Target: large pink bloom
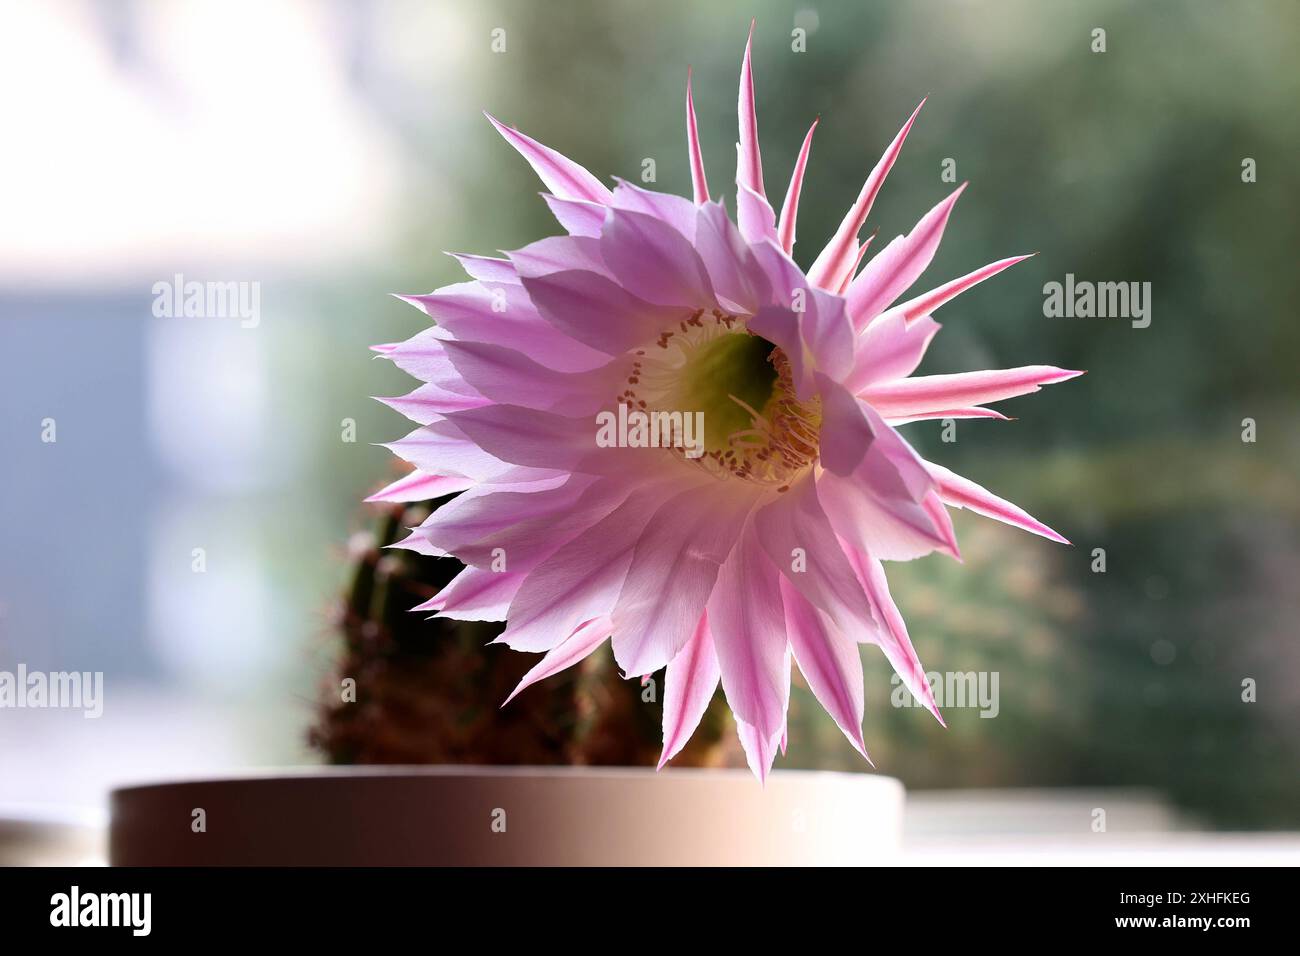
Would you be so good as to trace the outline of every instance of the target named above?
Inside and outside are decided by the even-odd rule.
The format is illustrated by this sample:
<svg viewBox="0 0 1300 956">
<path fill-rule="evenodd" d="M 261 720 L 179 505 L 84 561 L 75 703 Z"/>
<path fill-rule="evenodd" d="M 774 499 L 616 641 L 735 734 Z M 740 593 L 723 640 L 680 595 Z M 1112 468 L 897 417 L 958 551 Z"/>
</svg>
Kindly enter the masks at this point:
<svg viewBox="0 0 1300 956">
<path fill-rule="evenodd" d="M 735 224 L 708 195 L 688 77 L 686 104 L 693 201 L 619 182 L 612 192 L 582 166 L 492 119 L 550 189 L 544 196 L 567 235 L 543 239 L 500 259 L 458 255 L 471 280 L 407 299 L 437 323 L 404 343 L 377 349 L 425 384 L 389 403 L 421 426 L 389 447 L 417 470 L 374 498 L 414 501 L 461 492 L 399 545 L 433 555 L 453 555 L 468 566 L 444 591 L 421 607 L 451 618 L 508 622 L 499 640 L 518 650 L 546 653 L 516 691 L 577 662 L 610 638 L 617 662 L 631 678 L 665 668 L 663 764 L 684 746 L 721 681 L 753 772 L 764 778 L 784 737 L 792 661 L 854 746 L 865 756 L 860 642 L 879 645 L 912 693 L 939 713 L 898 609 L 890 597 L 881 562 L 958 551 L 946 507 L 964 507 L 1058 541 L 1065 540 L 1009 502 L 917 455 L 893 426 L 922 419 L 1002 416 L 985 406 L 1080 374 L 1046 366 L 925 376 L 912 376 L 938 326 L 930 314 L 963 291 L 1025 257 L 1006 258 L 897 304 L 932 260 L 960 188 L 859 268 L 866 246 L 857 237 L 913 123 L 914 112 L 874 168 L 841 226 L 806 274 L 791 259 L 799 194 L 814 130 L 803 143 L 778 219 L 764 192 L 748 44 L 741 71 Z M 597 441 L 597 415 L 622 406 L 647 412 L 704 412 L 703 455 L 667 447 L 609 447 Z"/>
</svg>

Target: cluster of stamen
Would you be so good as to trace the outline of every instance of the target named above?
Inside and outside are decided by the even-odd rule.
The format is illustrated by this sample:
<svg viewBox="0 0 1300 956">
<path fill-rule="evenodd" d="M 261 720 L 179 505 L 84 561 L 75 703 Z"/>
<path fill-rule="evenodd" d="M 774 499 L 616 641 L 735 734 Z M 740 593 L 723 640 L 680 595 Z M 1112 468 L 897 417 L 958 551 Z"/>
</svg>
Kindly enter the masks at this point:
<svg viewBox="0 0 1300 956">
<path fill-rule="evenodd" d="M 777 379 L 765 416 L 733 396 L 732 400 L 750 412 L 753 427 L 728 435 L 729 449 L 717 457 L 716 461 L 737 477 L 766 484 L 776 484 L 781 492 L 788 490 L 790 479 L 810 466 L 818 456 L 818 437 L 821 416 L 820 397 L 804 402 L 796 398 L 789 360 L 780 349 L 774 349 L 767 359 L 777 370 Z"/>
<path fill-rule="evenodd" d="M 755 408 L 733 394 L 726 397 L 746 412 L 750 424 L 725 436 L 722 447 L 707 448 L 700 457 L 687 457 L 681 448 L 666 449 L 675 455 L 720 477 L 732 477 L 786 491 L 794 478 L 817 459 L 821 415 L 820 398 L 801 400 L 796 397 L 790 362 L 782 350 L 773 346 L 766 359 L 776 373 L 770 397 L 762 408 Z M 741 318 L 718 309 L 699 309 L 680 322 L 677 327 L 663 331 L 652 347 L 633 352 L 625 389 L 616 396 L 616 402 L 643 411 L 674 410 L 673 396 L 696 353 L 725 335 L 750 335 Z"/>
</svg>

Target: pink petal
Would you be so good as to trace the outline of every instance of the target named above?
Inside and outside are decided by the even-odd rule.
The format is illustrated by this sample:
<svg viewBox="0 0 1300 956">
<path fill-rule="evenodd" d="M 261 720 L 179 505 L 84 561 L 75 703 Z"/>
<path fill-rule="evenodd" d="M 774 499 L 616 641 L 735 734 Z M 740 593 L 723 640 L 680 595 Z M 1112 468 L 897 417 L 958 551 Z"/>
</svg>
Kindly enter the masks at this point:
<svg viewBox="0 0 1300 956">
<path fill-rule="evenodd" d="M 1012 419 L 995 410 L 978 406 L 961 408 L 947 409 L 912 416 L 894 417 L 884 419 L 891 426 L 897 426 L 923 420 L 963 419 L 994 419 L 1004 421 L 1011 421 Z"/>
<path fill-rule="evenodd" d="M 868 544 L 886 560 L 910 560 L 938 551 L 957 557 L 951 547 L 950 536 L 926 507 L 924 496 L 917 502 L 900 499 L 888 499 L 877 496 L 870 485 L 852 476 L 846 478 L 824 471 L 817 475 L 818 492 L 831 524 L 838 533 L 857 543 Z"/>
<path fill-rule="evenodd" d="M 429 500 L 466 490 L 475 484 L 474 480 L 458 476 L 443 476 L 423 473 L 417 470 L 393 482 L 380 491 L 366 498 L 365 502 L 413 502 Z"/>
<path fill-rule="evenodd" d="M 518 280 L 539 277 L 554 273 L 573 270 L 595 272 L 610 278 L 609 272 L 601 254 L 599 238 L 576 236 L 552 236 L 530 244 L 518 250 L 507 253 Z"/>
<path fill-rule="evenodd" d="M 614 608 L 641 534 L 665 497 L 680 489 L 680 485 L 662 483 L 643 487 L 591 528 L 566 543 L 529 573 L 510 607 L 507 630 L 495 640 L 519 650 L 548 650 L 582 622 L 609 614 Z"/>
<path fill-rule="evenodd" d="M 698 208 L 695 245 L 709 275 L 711 284 L 724 308 L 735 313 L 752 314 L 771 296 L 770 283 L 751 250 L 720 204 L 708 202 Z"/>
<path fill-rule="evenodd" d="M 869 263 L 849 287 L 847 295 L 850 311 L 856 328 L 862 329 L 914 283 L 929 265 L 939 245 L 954 204 L 967 184 L 962 184 L 952 194 L 929 211 L 906 237 L 897 237 Z"/>
<path fill-rule="evenodd" d="M 638 675 L 655 671 L 673 660 L 689 638 L 704 610 L 722 566 L 740 534 L 754 499 L 721 482 L 711 481 L 706 485 L 697 485 L 664 502 L 648 525 L 638 542 L 612 617 L 615 625 L 613 648 L 616 660 L 627 674 Z M 718 619 L 710 612 L 715 648 L 720 640 Z"/>
<path fill-rule="evenodd" d="M 908 634 L 904 620 L 890 594 L 881 561 L 846 544 L 846 551 L 884 625 L 869 638 L 870 642 L 878 644 L 910 693 L 924 704 L 942 724 L 946 726 L 936 704 L 931 687 Z"/>
<path fill-rule="evenodd" d="M 910 376 L 920 364 L 931 341 L 940 328 L 939 324 L 926 315 L 909 324 L 902 315 L 891 310 L 878 318 L 858 334 L 857 363 L 845 382 L 846 389 L 856 394 L 872 383 L 901 379 Z"/>
<path fill-rule="evenodd" d="M 805 313 L 813 307 L 812 289 L 802 271 L 790 256 L 773 240 L 752 241 L 751 252 L 762 269 L 770 287 L 772 299 L 783 309 L 794 310 L 801 298 L 801 307 Z"/>
<path fill-rule="evenodd" d="M 444 344 L 450 334 L 436 326 L 425 329 L 403 342 L 387 346 L 380 355 L 407 373 L 427 383 L 436 383 L 443 389 L 471 396 L 475 395 L 475 391 L 466 384 L 456 385 L 461 379 L 445 354 Z"/>
<path fill-rule="evenodd" d="M 636 296 L 618 284 L 597 274 L 583 271 L 567 271 L 536 278 L 524 278 L 523 283 L 538 311 L 554 328 L 598 353 L 603 353 L 602 360 L 587 367 L 606 363 L 610 355 L 617 356 L 648 341 L 653 341 L 663 329 L 673 327 L 685 317 L 681 310 L 652 304 Z"/>
<path fill-rule="evenodd" d="M 432 513 L 420 527 L 421 531 L 434 537 L 446 550 L 456 550 L 489 534 L 536 515 L 546 515 L 570 507 L 586 489 L 601 480 L 592 476 L 557 473 L 549 476 L 517 483 L 501 484 L 482 482 Z"/>
<path fill-rule="evenodd" d="M 812 604 L 826 612 L 845 633 L 854 633 L 872 619 L 870 604 L 836 540 L 835 533 L 818 499 L 815 483 L 806 477 L 755 514 L 754 526 L 760 542 L 768 556 L 784 577 Z"/>
<path fill-rule="evenodd" d="M 424 425 L 437 421 L 449 413 L 482 406 L 490 403 L 489 399 L 480 395 L 468 395 L 449 391 L 438 385 L 426 383 L 404 396 L 392 397 L 377 397 L 376 400 L 399 412 L 412 421 Z"/>
<path fill-rule="evenodd" d="M 888 427 L 870 405 L 852 395 L 842 386 L 822 375 L 817 381 L 822 401 L 821 443 L 820 462 L 829 472 L 843 476 L 865 468 L 876 469 L 870 474 L 863 473 L 861 477 L 869 478 L 880 495 L 917 501 L 932 485 L 921 461 L 898 433 Z"/>
<path fill-rule="evenodd" d="M 927 495 L 934 490 L 934 483 L 920 458 L 897 432 L 888 426 L 871 407 L 847 394 L 842 388 L 823 386 L 822 466 L 815 476 L 818 498 L 836 532 L 856 545 L 869 546 L 878 557 L 894 560 L 909 560 L 937 550 L 952 553 L 945 514 L 939 522 L 926 504 Z"/>
<path fill-rule="evenodd" d="M 568 416 L 521 406 L 498 404 L 453 413 L 428 428 L 450 425 L 469 438 L 482 454 L 503 462 L 534 468 L 576 471 L 592 474 L 608 474 L 626 469 L 628 461 L 649 459 L 648 452 L 664 455 L 664 450 L 655 448 L 603 448 L 595 445 L 596 423 L 591 415 Z"/>
<path fill-rule="evenodd" d="M 509 260 L 466 254 L 448 253 L 461 264 L 467 274 L 475 279 L 488 282 L 509 283 L 517 282 L 518 278 L 514 267 Z"/>
<path fill-rule="evenodd" d="M 719 682 L 720 672 L 706 614 L 701 617 L 691 638 L 668 666 L 665 677 L 663 712 L 663 750 L 658 765 L 659 770 L 686 745 L 710 704 Z"/>
<path fill-rule="evenodd" d="M 812 307 L 802 316 L 801 329 L 804 340 L 812 353 L 816 356 L 818 368 L 837 380 L 842 380 L 853 367 L 855 359 L 855 346 L 852 324 L 843 298 L 816 288 L 810 288 Z"/>
<path fill-rule="evenodd" d="M 498 554 L 506 560 L 505 570 L 528 567 L 537 556 L 546 551 L 544 536 L 554 540 L 554 548 L 598 521 L 615 508 L 627 495 L 609 483 L 586 476 L 563 475 L 559 477 L 509 486 L 480 485 L 438 509 L 416 530 L 437 547 L 458 556 L 465 564 L 492 568 Z"/>
<path fill-rule="evenodd" d="M 697 216 L 697 206 L 683 197 L 668 193 L 652 191 L 616 177 L 618 184 L 613 193 L 613 207 L 651 216 L 671 226 L 689 241 L 694 242 Z"/>
<path fill-rule="evenodd" d="M 932 490 L 927 493 L 921 504 L 945 543 L 943 550 L 957 561 L 962 561 L 954 528 L 949 514 L 937 490 Z"/>
<path fill-rule="evenodd" d="M 697 205 L 701 205 L 709 201 L 709 196 L 703 159 L 699 139 L 696 116 L 692 94 L 691 71 L 688 67 L 688 75 L 686 91 L 686 105 L 688 150 L 693 189 L 694 200 Z"/>
<path fill-rule="evenodd" d="M 742 183 L 737 189 L 737 225 L 746 241 L 752 243 L 759 243 L 767 241 L 776 242 L 777 236 L 774 211 L 766 198 Z"/>
<path fill-rule="evenodd" d="M 627 377 L 626 364 L 615 361 L 589 372 L 563 373 L 540 365 L 521 352 L 501 346 L 466 342 L 449 341 L 444 345 L 449 358 L 464 380 L 489 399 L 557 413 L 565 416 L 592 415 L 608 404 L 617 387 Z M 486 401 L 475 404 L 463 403 L 462 410 L 485 405 Z"/>
<path fill-rule="evenodd" d="M 649 215 L 610 207 L 600 241 L 604 260 L 622 288 L 643 300 L 663 306 L 677 306 L 687 309 L 712 308 L 715 304 L 712 288 L 703 264 L 692 245 L 680 232 L 661 220 Z"/>
<path fill-rule="evenodd" d="M 786 631 L 796 663 L 812 691 L 858 751 L 867 757 L 862 731 L 864 696 L 862 665 L 857 643 L 842 633 L 786 580 L 782 578 L 780 585 Z"/>
<path fill-rule="evenodd" d="M 606 617 L 585 623 L 546 654 L 541 661 L 526 673 L 516 687 L 501 705 L 503 707 L 528 686 L 562 671 L 584 659 L 604 642 L 610 634 L 610 623 Z"/>
<path fill-rule="evenodd" d="M 593 175 L 586 169 L 554 150 L 501 123 L 489 114 L 485 114 L 491 123 L 530 164 L 549 190 L 558 197 L 607 204 L 612 197 L 610 191 Z"/>
<path fill-rule="evenodd" d="M 433 557 L 448 557 L 447 553 L 431 544 L 418 533 L 413 532 L 406 537 L 385 547 L 387 548 L 405 550 Z"/>
<path fill-rule="evenodd" d="M 927 461 L 926 466 L 937 481 L 939 497 L 948 505 L 969 510 L 1044 537 L 1062 544 L 1071 544 L 1068 540 L 1014 504 L 993 494 L 977 484 L 937 464 Z"/>
<path fill-rule="evenodd" d="M 761 783 L 765 783 L 770 771 L 776 755 L 780 739 L 784 732 L 783 728 L 770 736 L 760 733 L 756 728 L 742 720 L 736 719 L 737 733 L 747 760 L 748 766 Z"/>
<path fill-rule="evenodd" d="M 813 121 L 799 152 L 779 218 L 778 229 L 779 242 L 787 254 L 791 252 L 795 243 L 796 223 L 799 200 L 814 133 L 820 117 Z"/>
<path fill-rule="evenodd" d="M 1041 386 L 1060 382 L 1079 376 L 1082 372 L 1046 366 L 1028 366 L 1011 369 L 979 371 L 915 377 L 868 386 L 859 395 L 887 418 L 908 418 L 944 409 L 980 405 L 1036 392 Z"/>
<path fill-rule="evenodd" d="M 751 530 L 743 534 L 720 571 L 708 601 L 708 617 L 728 705 L 738 719 L 752 725 L 764 738 L 779 735 L 784 725 L 789 692 L 790 656 L 777 571 Z"/>
<path fill-rule="evenodd" d="M 752 20 L 742 63 L 738 101 L 740 161 L 738 165 L 737 180 L 738 186 L 746 187 L 761 197 L 765 197 L 755 106 L 751 58 L 754 23 Z"/>
<path fill-rule="evenodd" d="M 546 193 L 541 193 L 543 198 L 558 222 L 570 235 L 590 237 L 598 237 L 604 222 L 605 205 L 601 203 L 565 199 Z"/>
<path fill-rule="evenodd" d="M 435 610 L 439 617 L 465 621 L 504 621 L 511 601 L 524 579 L 525 571 L 496 571 L 475 567 L 466 567 L 433 598 L 411 609 L 415 611 Z"/>
<path fill-rule="evenodd" d="M 812 372 L 821 370 L 837 381 L 846 376 L 854 365 L 854 334 L 842 298 L 809 286 L 796 265 L 775 242 L 764 242 L 752 247 L 756 258 L 768 275 L 777 304 L 763 307 L 749 323 L 750 329 L 782 348 L 791 363 L 796 391 L 801 397 L 808 397 L 812 384 Z"/>
<path fill-rule="evenodd" d="M 987 265 L 892 308 L 887 314 L 899 313 L 909 322 L 928 315 L 963 292 L 1011 266 L 1032 257 L 1032 254 L 1007 258 Z"/>
<path fill-rule="evenodd" d="M 808 273 L 810 282 L 823 288 L 835 290 L 841 286 L 846 274 L 852 274 L 858 249 L 856 240 L 885 179 L 901 151 L 902 146 L 925 100 L 916 109 L 886 150 L 869 175 L 857 199 L 845 217 L 832 239 L 819 255 Z"/>
<path fill-rule="evenodd" d="M 444 419 L 415 430 L 402 439 L 383 445 L 399 457 L 423 471 L 436 474 L 449 473 L 483 481 L 508 469 L 509 463 L 495 457 L 467 437 L 461 430 Z"/>
<path fill-rule="evenodd" d="M 861 244 L 858 248 L 851 268 L 845 274 L 837 290 L 838 295 L 845 295 L 854 278 L 862 261 L 876 236 L 878 232 L 873 232 Z"/>
<path fill-rule="evenodd" d="M 437 322 L 442 336 L 506 346 L 526 351 L 537 361 L 562 371 L 588 370 L 609 360 L 596 350 L 576 340 L 540 315 L 529 292 L 518 284 L 502 284 L 491 287 L 472 281 L 444 288 L 427 295 L 403 296 L 404 300 L 418 306 Z"/>
</svg>

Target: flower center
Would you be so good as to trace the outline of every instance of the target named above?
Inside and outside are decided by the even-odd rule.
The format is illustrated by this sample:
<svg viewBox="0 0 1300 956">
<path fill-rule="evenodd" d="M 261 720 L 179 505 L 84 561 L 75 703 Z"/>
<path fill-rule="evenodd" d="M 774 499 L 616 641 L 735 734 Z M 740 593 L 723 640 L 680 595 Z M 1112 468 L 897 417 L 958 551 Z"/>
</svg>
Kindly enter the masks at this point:
<svg viewBox="0 0 1300 956">
<path fill-rule="evenodd" d="M 703 456 L 689 459 L 722 477 L 734 477 L 783 489 L 792 479 L 810 466 L 817 456 L 821 415 L 820 398 L 802 402 L 796 398 L 788 359 L 778 347 L 745 329 L 741 319 L 719 311 L 706 313 L 701 310 L 660 336 L 654 345 L 635 353 L 627 389 L 618 400 L 647 412 L 703 413 Z"/>
</svg>

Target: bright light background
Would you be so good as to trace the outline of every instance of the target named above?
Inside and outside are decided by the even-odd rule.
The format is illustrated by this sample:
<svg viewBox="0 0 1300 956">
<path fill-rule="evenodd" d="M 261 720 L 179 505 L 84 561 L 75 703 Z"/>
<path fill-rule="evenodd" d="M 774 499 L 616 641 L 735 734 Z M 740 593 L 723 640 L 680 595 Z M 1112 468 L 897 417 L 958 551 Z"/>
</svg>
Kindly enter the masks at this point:
<svg viewBox="0 0 1300 956">
<path fill-rule="evenodd" d="M 779 196 L 806 123 L 822 114 L 800 220 L 799 260 L 809 262 L 894 130 L 924 94 L 931 98 L 873 217 L 885 236 L 904 231 L 945 192 L 943 159 L 972 181 L 929 277 L 937 282 L 1004 255 L 1039 250 L 1041 256 L 951 305 L 925 371 L 1046 363 L 1090 369 L 1089 377 L 1007 407 L 1016 424 L 963 423 L 952 447 L 927 425 L 911 426 L 922 449 L 1003 491 L 1079 543 L 1069 551 L 962 519 L 966 568 L 927 560 L 897 569 L 896 593 L 929 668 L 1001 671 L 1001 718 L 951 712 L 946 733 L 919 711 L 889 707 L 888 670 L 870 661 L 868 739 L 879 767 L 915 787 L 1128 787 L 1206 827 L 1294 827 L 1300 824 L 1300 659 L 1295 630 L 1300 541 L 1296 221 L 1297 6 L 1289 0 L 1236 4 L 979 2 L 561 4 L 184 0 L 180 2 L 8 2 L 0 15 L 0 390 L 0 669 L 104 670 L 108 695 L 102 720 L 54 711 L 0 711 L 0 802 L 91 805 L 117 780 L 311 760 L 303 739 L 332 646 L 327 611 L 346 573 L 342 543 L 365 519 L 356 501 L 389 467 L 379 443 L 398 436 L 402 422 L 365 397 L 401 388 L 403 377 L 369 359 L 365 346 L 414 333 L 420 317 L 385 292 L 427 290 L 457 278 L 446 248 L 488 254 L 554 232 L 529 171 L 480 117 L 486 108 L 605 174 L 637 178 L 647 157 L 656 159 L 659 189 L 688 190 L 681 111 L 685 66 L 692 63 L 710 182 L 720 192 L 731 170 L 737 64 L 750 15 L 759 16 L 755 71 L 769 192 Z M 1069 272 L 1086 279 L 1153 282 L 1153 326 L 1043 318 L 1042 285 Z M 154 318 L 152 286 L 179 273 L 191 279 L 260 283 L 262 320 Z M 791 758 L 808 766 L 853 767 L 835 729 L 796 699 Z M 1091 548 L 1107 549 L 1107 574 L 1090 571 Z M 1243 417 L 1258 421 L 1257 443 L 1239 440 Z M 1107 29 L 1107 53 L 1090 51 L 1092 28 Z M 507 29 L 507 53 L 491 52 L 492 28 Z M 1241 182 L 1242 158 L 1257 160 L 1258 182 Z M 795 26 L 808 31 L 808 52 L 790 51 Z M 1258 702 L 1240 702 L 1245 677 L 1258 681 Z M 57 442 L 41 442 L 43 420 L 57 422 Z M 340 440 L 346 418 L 357 421 L 357 442 Z"/>
</svg>

